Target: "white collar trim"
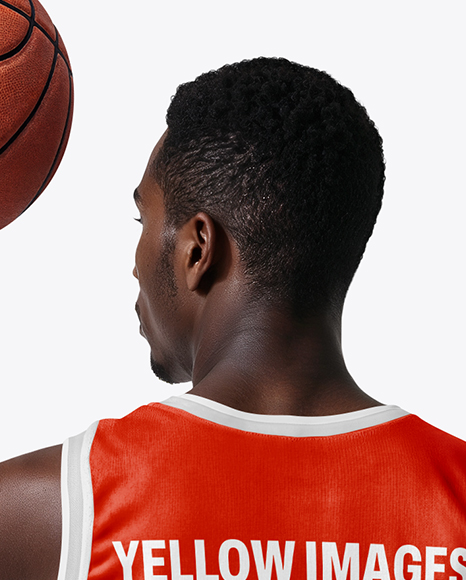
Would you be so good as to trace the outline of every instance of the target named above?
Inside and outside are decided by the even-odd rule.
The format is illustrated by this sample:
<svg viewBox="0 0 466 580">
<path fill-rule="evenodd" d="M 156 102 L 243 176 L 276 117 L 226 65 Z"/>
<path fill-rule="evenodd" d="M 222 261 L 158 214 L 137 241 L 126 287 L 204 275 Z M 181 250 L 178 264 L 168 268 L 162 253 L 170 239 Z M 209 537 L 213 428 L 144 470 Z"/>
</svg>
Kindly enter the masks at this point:
<svg viewBox="0 0 466 580">
<path fill-rule="evenodd" d="M 161 403 L 165 405 L 183 410 L 196 416 L 221 425 L 253 433 L 299 437 L 311 437 L 328 436 L 348 433 L 379 425 L 410 414 L 395 405 L 386 405 L 338 415 L 318 416 L 270 415 L 253 414 L 237 410 L 211 400 L 192 394 L 185 394 L 172 397 Z"/>
</svg>

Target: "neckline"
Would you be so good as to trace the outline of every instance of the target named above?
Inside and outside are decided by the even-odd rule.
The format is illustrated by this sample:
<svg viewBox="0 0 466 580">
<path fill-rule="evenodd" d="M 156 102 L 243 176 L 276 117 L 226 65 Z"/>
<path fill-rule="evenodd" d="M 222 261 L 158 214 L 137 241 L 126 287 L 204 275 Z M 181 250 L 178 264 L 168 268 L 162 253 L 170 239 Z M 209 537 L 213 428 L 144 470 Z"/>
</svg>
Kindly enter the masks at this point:
<svg viewBox="0 0 466 580">
<path fill-rule="evenodd" d="M 198 417 L 223 426 L 243 431 L 261 434 L 276 435 L 296 437 L 318 437 L 344 434 L 379 425 L 406 416 L 408 412 L 395 405 L 385 405 L 337 415 L 319 416 L 269 415 L 255 414 L 237 410 L 217 402 L 192 394 L 185 394 L 171 397 L 160 403 L 170 407 L 180 409 Z"/>
</svg>

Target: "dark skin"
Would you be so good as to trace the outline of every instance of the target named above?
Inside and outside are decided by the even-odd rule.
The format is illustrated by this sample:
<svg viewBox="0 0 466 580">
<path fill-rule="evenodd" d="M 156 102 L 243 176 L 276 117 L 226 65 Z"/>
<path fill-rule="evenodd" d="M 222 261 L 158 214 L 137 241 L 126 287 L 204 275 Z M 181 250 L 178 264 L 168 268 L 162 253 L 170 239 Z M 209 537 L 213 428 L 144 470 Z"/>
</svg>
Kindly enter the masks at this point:
<svg viewBox="0 0 466 580">
<path fill-rule="evenodd" d="M 250 288 L 246 283 L 238 250 L 227 229 L 203 212 L 199 212 L 175 232 L 165 226 L 163 193 L 147 169 L 135 196 L 142 222 L 142 234 L 136 253 L 135 276 L 139 279 L 140 291 L 136 308 L 141 321 L 141 332 L 149 342 L 152 359 L 170 382 L 193 381 L 192 393 L 246 412 L 264 414 L 323 416 L 350 412 L 381 405 L 359 388 L 347 370 L 341 350 L 341 312 L 325 311 L 303 320 L 295 320 L 283 305 L 252 299 Z M 0 465 L 0 580 L 56 580 L 58 573 L 61 533 L 60 479 L 61 445 L 12 459 Z M 174 248 L 169 263 L 170 273 L 164 265 L 164 242 L 169 238 L 174 239 Z M 163 142 L 163 136 L 151 156 L 152 161 Z"/>
<path fill-rule="evenodd" d="M 346 368 L 341 349 L 341 313 L 330 309 L 303 320 L 294 320 L 284 305 L 254 300 L 243 273 L 243 267 L 236 244 L 225 228 L 203 212 L 196 214 L 176 232 L 176 244 L 172 259 L 176 296 L 162 290 L 155 265 L 160 261 L 165 239 L 172 232 L 163 225 L 165 216 L 162 190 L 147 170 L 135 196 L 144 229 L 137 249 L 134 275 L 139 279 L 140 293 L 137 304 L 143 332 L 149 343 L 153 359 L 160 363 L 172 382 L 193 381 L 193 389 L 189 392 L 247 412 L 263 414 L 324 415 L 338 414 L 380 405 L 358 387 Z M 151 162 L 163 143 L 163 136 L 152 153 Z"/>
<path fill-rule="evenodd" d="M 61 444 L 18 457 L 0 464 L 0 580 L 7 580 L 55 580 L 58 574 L 61 540 L 61 511 L 60 482 Z"/>
</svg>

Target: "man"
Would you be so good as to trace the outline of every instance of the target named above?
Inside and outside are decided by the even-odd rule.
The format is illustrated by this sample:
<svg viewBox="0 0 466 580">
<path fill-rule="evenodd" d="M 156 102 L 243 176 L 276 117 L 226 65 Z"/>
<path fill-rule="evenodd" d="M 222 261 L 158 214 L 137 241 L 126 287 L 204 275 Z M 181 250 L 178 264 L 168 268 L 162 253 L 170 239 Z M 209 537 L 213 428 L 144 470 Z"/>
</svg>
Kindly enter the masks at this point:
<svg viewBox="0 0 466 580">
<path fill-rule="evenodd" d="M 382 202 L 384 167 L 381 138 L 366 112 L 350 92 L 325 73 L 280 59 L 256 59 L 221 68 L 179 88 L 167 112 L 167 130 L 153 150 L 145 175 L 134 194 L 142 226 L 134 273 L 141 285 L 136 310 L 151 351 L 151 367 L 160 378 L 171 383 L 193 380 L 193 388 L 188 394 L 141 408 L 121 420 L 104 420 L 61 445 L 12 460 L 2 465 L 2 501 L 0 579 L 99 578 L 197 580 L 294 579 L 432 580 L 466 578 L 466 444 L 430 426 L 401 409 L 375 401 L 358 387 L 345 366 L 341 348 L 341 314 L 346 293 L 372 231 Z"/>
</svg>

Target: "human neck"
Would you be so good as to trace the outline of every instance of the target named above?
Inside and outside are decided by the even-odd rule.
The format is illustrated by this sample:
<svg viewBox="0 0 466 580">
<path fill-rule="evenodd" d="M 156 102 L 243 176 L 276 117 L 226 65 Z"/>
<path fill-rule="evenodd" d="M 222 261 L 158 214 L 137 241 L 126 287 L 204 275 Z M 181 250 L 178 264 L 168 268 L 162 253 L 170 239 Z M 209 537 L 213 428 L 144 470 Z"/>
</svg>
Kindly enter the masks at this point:
<svg viewBox="0 0 466 580">
<path fill-rule="evenodd" d="M 200 334 L 193 374 L 193 389 L 189 392 L 243 411 L 261 414 L 300 415 L 326 415 L 339 414 L 380 405 L 359 388 L 347 370 L 341 350 L 341 318 L 326 313 L 298 322 L 276 309 L 248 309 L 246 315 L 244 308 L 223 318 L 221 324 L 207 325 Z"/>
</svg>

